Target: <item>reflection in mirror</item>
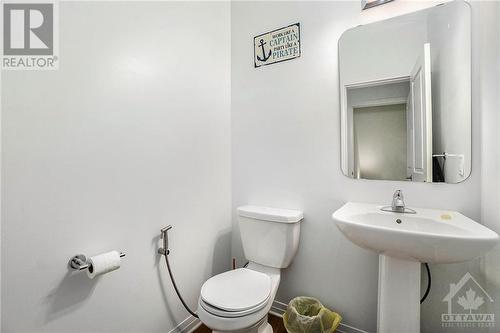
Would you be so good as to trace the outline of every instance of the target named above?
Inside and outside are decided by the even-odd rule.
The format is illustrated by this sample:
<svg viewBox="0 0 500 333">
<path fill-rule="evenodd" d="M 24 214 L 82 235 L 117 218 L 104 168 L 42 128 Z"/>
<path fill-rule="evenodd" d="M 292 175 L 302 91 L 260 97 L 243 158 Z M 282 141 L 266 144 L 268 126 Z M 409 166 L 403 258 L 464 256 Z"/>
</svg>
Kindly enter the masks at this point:
<svg viewBox="0 0 500 333">
<path fill-rule="evenodd" d="M 471 171 L 471 26 L 469 5 L 460 1 L 456 1 L 418 12 L 355 28 L 345 32 L 339 42 L 339 57 L 341 98 L 342 168 L 345 175 L 352 178 L 457 183 L 466 179 Z"/>
</svg>

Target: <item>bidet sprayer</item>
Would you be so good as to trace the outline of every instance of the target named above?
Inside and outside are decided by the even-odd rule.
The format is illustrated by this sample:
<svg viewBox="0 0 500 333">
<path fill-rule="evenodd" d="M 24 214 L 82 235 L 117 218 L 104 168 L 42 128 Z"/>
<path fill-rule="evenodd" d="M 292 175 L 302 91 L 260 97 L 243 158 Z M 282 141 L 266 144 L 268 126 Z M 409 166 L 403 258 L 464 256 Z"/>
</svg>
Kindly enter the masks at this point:
<svg viewBox="0 0 500 333">
<path fill-rule="evenodd" d="M 171 225 L 167 225 L 167 226 L 161 229 L 160 232 L 161 232 L 160 237 L 163 241 L 163 247 L 158 249 L 158 253 L 165 256 L 169 254 L 168 243 L 168 232 L 172 227 Z"/>
<path fill-rule="evenodd" d="M 163 241 L 163 247 L 158 249 L 158 253 L 165 256 L 165 260 L 170 278 L 175 291 L 185 309 L 193 316 L 198 319 L 198 315 L 195 312 L 191 310 L 184 300 L 180 293 L 174 278 L 169 262 L 168 256 L 169 252 L 168 245 L 168 231 L 173 228 L 170 224 L 160 230 L 160 237 Z"/>
</svg>

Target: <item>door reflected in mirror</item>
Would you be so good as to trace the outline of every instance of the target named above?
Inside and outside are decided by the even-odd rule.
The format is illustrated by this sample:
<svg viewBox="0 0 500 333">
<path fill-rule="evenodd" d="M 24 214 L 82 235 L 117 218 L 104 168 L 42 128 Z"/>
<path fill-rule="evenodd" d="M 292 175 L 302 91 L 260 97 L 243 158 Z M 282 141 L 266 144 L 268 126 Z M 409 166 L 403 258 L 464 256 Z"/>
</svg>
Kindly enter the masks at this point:
<svg viewBox="0 0 500 333">
<path fill-rule="evenodd" d="M 339 42 L 339 60 L 341 99 L 341 157 L 343 173 L 348 177 L 360 179 L 398 180 L 402 181 L 458 183 L 466 179 L 471 171 L 471 34 L 469 5 L 460 1 L 456 1 L 418 12 L 355 28 L 345 32 Z"/>
</svg>

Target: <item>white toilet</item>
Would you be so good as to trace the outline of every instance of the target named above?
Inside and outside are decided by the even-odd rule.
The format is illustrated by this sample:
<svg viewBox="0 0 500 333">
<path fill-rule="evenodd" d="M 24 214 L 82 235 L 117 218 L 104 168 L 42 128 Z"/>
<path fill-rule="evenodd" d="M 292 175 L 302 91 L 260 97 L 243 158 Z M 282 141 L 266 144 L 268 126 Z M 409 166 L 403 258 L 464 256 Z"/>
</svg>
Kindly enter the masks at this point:
<svg viewBox="0 0 500 333">
<path fill-rule="evenodd" d="M 237 209 L 241 239 L 245 256 L 249 261 L 248 266 L 216 275 L 205 282 L 202 287 L 197 312 L 201 321 L 215 332 L 227 332 L 272 333 L 272 329 L 267 320 L 267 315 L 273 303 L 280 281 L 280 269 L 288 267 L 295 255 L 298 247 L 300 231 L 300 221 L 304 218 L 301 211 L 253 206 L 244 206 Z"/>
</svg>

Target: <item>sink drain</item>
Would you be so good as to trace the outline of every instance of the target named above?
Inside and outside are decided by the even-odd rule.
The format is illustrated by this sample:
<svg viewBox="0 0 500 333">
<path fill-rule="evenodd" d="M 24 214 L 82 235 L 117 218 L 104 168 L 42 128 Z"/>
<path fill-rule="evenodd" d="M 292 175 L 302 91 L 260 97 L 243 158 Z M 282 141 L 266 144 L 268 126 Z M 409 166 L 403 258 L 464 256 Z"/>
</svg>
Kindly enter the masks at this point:
<svg viewBox="0 0 500 333">
<path fill-rule="evenodd" d="M 402 220 L 400 219 L 396 219 L 396 223 L 401 224 L 402 222 Z"/>
</svg>

